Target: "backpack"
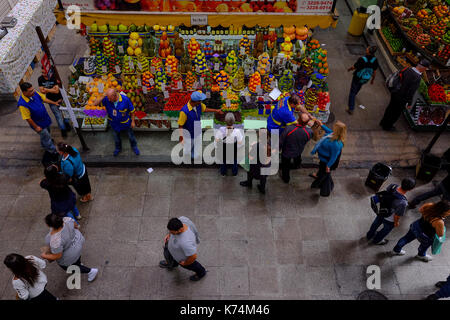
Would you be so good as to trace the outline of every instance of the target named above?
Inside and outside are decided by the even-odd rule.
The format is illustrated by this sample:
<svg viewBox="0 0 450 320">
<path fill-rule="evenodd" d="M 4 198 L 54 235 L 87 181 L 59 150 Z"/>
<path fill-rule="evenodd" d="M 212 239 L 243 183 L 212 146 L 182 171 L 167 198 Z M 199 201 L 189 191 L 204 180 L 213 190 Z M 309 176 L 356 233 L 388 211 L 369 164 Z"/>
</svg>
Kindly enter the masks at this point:
<svg viewBox="0 0 450 320">
<path fill-rule="evenodd" d="M 400 71 L 397 71 L 389 75 L 386 79 L 386 86 L 387 88 L 391 93 L 399 91 L 401 87 L 403 78 L 403 72 L 408 68 L 406 67 Z"/>
<path fill-rule="evenodd" d="M 396 188 L 392 188 L 392 190 L 388 191 L 386 190 L 378 192 L 370 198 L 370 202 L 372 209 L 376 214 L 386 218 L 390 216 L 394 213 L 392 207 L 394 200 L 402 200 L 405 198 L 396 192 Z"/>
<path fill-rule="evenodd" d="M 360 83 L 363 84 L 367 83 L 372 77 L 374 70 L 371 65 L 375 62 L 376 58 L 377 57 L 373 57 L 370 61 L 370 66 L 366 66 L 366 67 L 358 71 L 356 74 L 358 78 Z M 368 59 L 364 56 L 362 58 L 366 64 L 366 65 L 369 63 Z"/>
</svg>

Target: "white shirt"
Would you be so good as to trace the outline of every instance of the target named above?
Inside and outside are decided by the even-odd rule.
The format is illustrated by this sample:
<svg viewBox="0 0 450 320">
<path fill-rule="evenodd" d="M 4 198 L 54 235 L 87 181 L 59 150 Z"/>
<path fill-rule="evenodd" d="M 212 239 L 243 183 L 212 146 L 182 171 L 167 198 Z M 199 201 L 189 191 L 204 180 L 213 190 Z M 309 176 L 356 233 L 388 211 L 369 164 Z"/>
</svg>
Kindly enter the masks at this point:
<svg viewBox="0 0 450 320">
<path fill-rule="evenodd" d="M 31 255 L 24 257 L 27 259 L 31 259 L 33 263 L 38 270 L 39 275 L 34 284 L 34 286 L 30 286 L 25 280 L 17 279 L 12 279 L 13 288 L 17 291 L 19 298 L 23 300 L 27 300 L 39 296 L 44 290 L 47 283 L 47 278 L 45 274 L 41 270 L 46 267 L 46 262 L 41 259 Z"/>
<path fill-rule="evenodd" d="M 415 67 L 411 68 L 417 73 L 420 75 L 423 74 L 419 71 L 415 68 Z"/>
<path fill-rule="evenodd" d="M 231 129 L 227 129 L 227 127 L 221 127 L 216 131 L 215 138 L 215 145 L 222 140 L 225 139 L 224 143 L 230 143 L 232 144 L 237 141 L 238 145 L 238 148 L 243 142 L 243 131 L 244 130 L 235 128 Z"/>
</svg>

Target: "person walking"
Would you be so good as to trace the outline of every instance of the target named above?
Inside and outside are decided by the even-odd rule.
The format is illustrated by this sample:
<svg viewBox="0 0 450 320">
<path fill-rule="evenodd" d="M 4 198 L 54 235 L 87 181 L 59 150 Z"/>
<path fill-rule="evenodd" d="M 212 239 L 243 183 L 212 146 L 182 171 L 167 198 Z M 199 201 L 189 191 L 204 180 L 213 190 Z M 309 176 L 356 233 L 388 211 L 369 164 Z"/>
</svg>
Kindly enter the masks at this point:
<svg viewBox="0 0 450 320">
<path fill-rule="evenodd" d="M 259 184 L 257 186 L 258 191 L 262 194 L 265 194 L 265 190 L 267 178 L 267 175 L 262 174 L 262 168 L 268 168 L 271 166 L 271 162 L 272 154 L 276 153 L 276 150 L 272 150 L 270 136 L 268 136 L 267 142 L 263 143 L 260 141 L 256 142 L 252 145 L 250 147 L 249 157 L 250 163 L 249 171 L 247 173 L 247 178 L 245 181 L 241 181 L 240 185 L 244 187 L 252 188 L 252 183 L 253 179 L 259 180 Z M 264 134 L 266 131 L 262 129 L 260 131 L 260 140 L 261 138 L 261 134 Z M 265 155 L 266 156 L 261 158 L 261 155 Z"/>
<path fill-rule="evenodd" d="M 46 262 L 43 260 L 31 255 L 25 257 L 19 254 L 12 253 L 5 256 L 4 263 L 8 269 L 12 272 L 14 276 L 12 282 L 13 287 L 16 291 L 16 298 L 21 300 L 42 301 L 54 301 L 58 299 L 55 296 L 46 290 L 47 278 L 45 274 L 42 270 L 46 267 Z"/>
<path fill-rule="evenodd" d="M 348 107 L 346 110 L 350 115 L 353 114 L 355 107 L 355 100 L 356 96 L 364 84 L 370 81 L 370 84 L 373 85 L 376 75 L 376 71 L 378 67 L 378 62 L 375 56 L 375 52 L 377 51 L 377 46 L 370 46 L 366 48 L 366 56 L 360 57 L 354 65 L 348 69 L 348 72 L 354 71 L 348 100 Z"/>
<path fill-rule="evenodd" d="M 450 201 L 450 148 L 444 154 L 443 158 L 447 162 L 446 167 L 447 165 L 447 176 L 438 184 L 431 190 L 418 195 L 409 203 L 408 208 L 414 210 L 419 203 L 435 196 L 441 196 L 445 200 Z"/>
<path fill-rule="evenodd" d="M 126 95 L 118 93 L 116 89 L 108 89 L 104 94 L 93 103 L 95 105 L 102 103 L 106 109 L 108 116 L 109 121 L 110 119 L 115 143 L 115 149 L 112 156 L 117 156 L 122 150 L 122 144 L 120 135 L 123 131 L 127 132 L 131 147 L 136 155 L 140 154 L 135 136 L 133 130 L 135 126 L 135 109 L 130 99 Z"/>
<path fill-rule="evenodd" d="M 291 125 L 295 125 L 297 122 L 294 112 L 297 108 L 303 113 L 309 114 L 307 110 L 301 105 L 301 101 L 299 96 L 293 93 L 291 96 L 281 99 L 273 109 L 267 119 L 267 129 L 272 133 L 273 130 L 278 129 L 280 135 L 287 126 Z"/>
<path fill-rule="evenodd" d="M 399 90 L 391 93 L 391 98 L 389 103 L 379 124 L 384 131 L 392 131 L 396 130 L 394 126 L 395 123 L 399 118 L 406 105 L 411 105 L 415 93 L 419 87 L 422 73 L 426 71 L 430 65 L 430 61 L 423 59 L 414 67 L 403 69 L 400 73 L 400 77 L 401 85 Z"/>
<path fill-rule="evenodd" d="M 317 142 L 311 153 L 312 156 L 317 153 L 320 161 L 319 164 L 319 169 L 317 174 L 310 174 L 315 180 L 312 185 L 312 187 L 322 188 L 325 184 L 330 185 L 329 192 L 331 192 L 333 187 L 331 176 L 331 171 L 337 169 L 342 151 L 345 142 L 347 131 L 346 125 L 342 121 L 337 121 L 334 125 L 332 130 L 325 126 L 322 122 L 318 120 L 320 126 L 325 131 L 325 135 Z"/>
<path fill-rule="evenodd" d="M 200 242 L 199 235 L 196 227 L 190 219 L 184 216 L 180 216 L 182 217 L 170 219 L 167 226 L 169 232 L 164 239 L 164 254 L 165 260 L 160 261 L 159 266 L 171 270 L 179 265 L 188 270 L 195 272 L 195 275 L 190 276 L 190 281 L 197 281 L 204 277 L 207 271 L 197 260 L 197 246 Z"/>
<path fill-rule="evenodd" d="M 89 268 L 81 264 L 81 252 L 85 239 L 79 230 L 79 227 L 74 220 L 68 217 L 63 218 L 57 215 L 50 214 L 45 217 L 46 225 L 51 228 L 45 239 L 46 245 L 50 247 L 49 252 L 45 252 L 41 254 L 41 257 L 50 261 L 57 261 L 58 265 L 64 270 L 67 270 L 68 266 L 75 265 L 80 268 L 80 272 L 88 275 L 88 281 L 90 282 L 94 280 L 98 273 L 98 269 L 94 268 Z"/>
<path fill-rule="evenodd" d="M 76 206 L 76 197 L 75 195 L 68 185 L 69 178 L 66 174 L 60 173 L 57 165 L 51 165 L 44 169 L 45 180 L 44 178 L 40 183 L 40 187 L 48 191 L 51 202 L 51 210 L 53 214 L 70 217 L 78 220 L 82 218 Z"/>
<path fill-rule="evenodd" d="M 394 184 L 389 185 L 386 191 L 391 194 L 393 199 L 389 205 L 389 208 L 384 208 L 390 211 L 388 216 L 377 215 L 366 235 L 367 240 L 372 242 L 374 244 L 383 245 L 389 242 L 385 237 L 392 231 L 394 227 L 398 227 L 400 222 L 400 218 L 404 215 L 408 202 L 406 197 L 406 193 L 414 188 L 416 184 L 415 180 L 411 178 L 406 178 L 401 181 L 401 186 Z M 378 228 L 383 224 L 383 228 L 377 232 Z"/>
<path fill-rule="evenodd" d="M 25 82 L 19 85 L 22 92 L 17 104 L 23 120 L 27 121 L 31 128 L 39 134 L 41 145 L 45 150 L 51 154 L 56 154 L 56 148 L 52 140 L 50 132 L 50 126 L 52 122 L 43 103 L 58 105 L 56 101 L 49 100 L 41 93 L 35 90 L 31 84 L 27 82 Z"/>
<path fill-rule="evenodd" d="M 61 162 L 61 171 L 71 178 L 71 182 L 77 192 L 81 197 L 80 201 L 83 202 L 92 201 L 91 188 L 87 169 L 81 159 L 81 155 L 77 149 L 67 144 L 59 142 L 57 146 L 58 151 L 62 157 Z"/>
<path fill-rule="evenodd" d="M 280 136 L 282 180 L 286 183 L 289 183 L 290 179 L 290 170 L 299 168 L 302 161 L 302 153 L 307 142 L 312 138 L 314 133 L 312 129 L 307 127 L 308 123 L 310 120 L 309 115 L 302 113 L 299 117 L 296 124 L 287 126 Z"/>
<path fill-rule="evenodd" d="M 425 300 L 436 300 L 450 297 L 450 276 L 449 274 L 446 281 L 440 281 L 435 284 L 436 287 L 440 289 L 439 290 L 433 294 L 429 295 Z"/>
<path fill-rule="evenodd" d="M 182 107 L 179 117 L 178 121 L 179 129 L 186 129 L 189 133 L 189 138 L 183 136 L 183 133 L 180 134 L 179 141 L 181 143 L 183 143 L 184 149 L 184 154 L 190 154 L 192 159 L 198 158 L 201 155 L 197 155 L 194 144 L 196 138 L 201 135 L 201 117 L 203 112 L 212 112 L 216 113 L 223 114 L 223 111 L 217 109 L 206 108 L 206 105 L 201 102 L 206 99 L 206 95 L 199 91 L 195 91 L 191 94 L 190 101 Z M 195 131 L 194 128 L 198 128 Z"/>
<path fill-rule="evenodd" d="M 226 176 L 227 168 L 231 166 L 233 176 L 236 176 L 238 172 L 238 166 L 237 162 L 238 149 L 242 147 L 244 138 L 243 136 L 242 129 L 234 128 L 234 124 L 235 120 L 234 114 L 230 112 L 225 115 L 226 127 L 221 127 L 216 131 L 215 140 L 216 148 L 216 152 L 218 152 L 218 159 L 222 159 L 222 163 L 220 167 L 220 173 L 222 176 Z M 217 148 L 220 144 L 222 147 Z"/>
<path fill-rule="evenodd" d="M 418 250 L 417 258 L 425 262 L 431 261 L 432 257 L 426 254 L 429 247 L 433 244 L 435 236 L 442 237 L 445 233 L 445 228 L 444 219 L 450 215 L 450 205 L 445 199 L 435 203 L 428 203 L 423 205 L 419 210 L 422 216 L 422 217 L 411 224 L 408 233 L 398 241 L 393 250 L 393 255 L 403 255 L 407 253 L 402 249 L 405 245 L 416 239 L 418 240 L 420 244 Z"/>
<path fill-rule="evenodd" d="M 49 79 L 46 72 L 43 68 L 41 69 L 42 75 L 38 79 L 39 89 L 41 93 L 45 94 L 47 98 L 58 103 L 58 104 L 62 102 L 63 98 L 60 92 L 58 84 L 54 75 Z M 53 104 L 49 104 L 50 108 L 54 115 L 57 123 L 61 130 L 62 137 L 67 137 L 67 133 L 71 128 L 69 120 L 64 118 L 61 111 L 58 106 Z"/>
</svg>

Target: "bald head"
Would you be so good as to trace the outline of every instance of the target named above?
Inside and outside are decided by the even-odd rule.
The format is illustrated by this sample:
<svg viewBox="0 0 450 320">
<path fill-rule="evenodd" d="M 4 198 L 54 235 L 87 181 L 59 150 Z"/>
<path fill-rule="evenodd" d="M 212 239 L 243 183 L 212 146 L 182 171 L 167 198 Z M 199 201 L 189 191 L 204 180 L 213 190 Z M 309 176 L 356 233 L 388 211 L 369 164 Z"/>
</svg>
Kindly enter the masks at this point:
<svg viewBox="0 0 450 320">
<path fill-rule="evenodd" d="M 306 113 L 301 113 L 298 119 L 298 123 L 303 126 L 307 125 L 310 119 L 308 114 Z"/>
<path fill-rule="evenodd" d="M 118 99 L 118 95 L 116 90 L 111 88 L 112 89 L 109 89 L 105 92 L 107 97 L 109 101 L 114 102 L 116 102 Z"/>
</svg>

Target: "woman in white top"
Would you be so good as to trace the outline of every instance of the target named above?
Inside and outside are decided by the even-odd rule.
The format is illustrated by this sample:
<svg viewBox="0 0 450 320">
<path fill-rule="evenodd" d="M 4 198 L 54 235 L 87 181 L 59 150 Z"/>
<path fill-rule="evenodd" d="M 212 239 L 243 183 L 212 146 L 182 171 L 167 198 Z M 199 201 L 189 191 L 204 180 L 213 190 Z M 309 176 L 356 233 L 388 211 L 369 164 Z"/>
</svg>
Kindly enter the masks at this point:
<svg viewBox="0 0 450 320">
<path fill-rule="evenodd" d="M 221 161 L 220 173 L 222 176 L 226 176 L 228 166 L 232 166 L 232 172 L 233 176 L 236 176 L 238 172 L 238 168 L 237 161 L 238 150 L 243 144 L 244 139 L 243 134 L 241 129 L 234 128 L 235 117 L 233 113 L 227 113 L 225 116 L 226 127 L 221 127 L 217 131 L 215 136 L 216 152 L 217 156 L 216 159 Z"/>
<path fill-rule="evenodd" d="M 41 270 L 46 267 L 46 262 L 43 260 L 31 255 L 24 257 L 18 254 L 8 254 L 4 260 L 4 264 L 11 270 L 14 275 L 12 282 L 13 286 L 17 293 L 17 297 L 22 300 L 30 300 L 43 301 L 58 300 L 52 294 L 45 289 L 47 282 L 47 277 Z"/>
</svg>

